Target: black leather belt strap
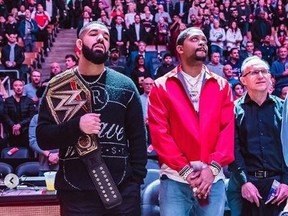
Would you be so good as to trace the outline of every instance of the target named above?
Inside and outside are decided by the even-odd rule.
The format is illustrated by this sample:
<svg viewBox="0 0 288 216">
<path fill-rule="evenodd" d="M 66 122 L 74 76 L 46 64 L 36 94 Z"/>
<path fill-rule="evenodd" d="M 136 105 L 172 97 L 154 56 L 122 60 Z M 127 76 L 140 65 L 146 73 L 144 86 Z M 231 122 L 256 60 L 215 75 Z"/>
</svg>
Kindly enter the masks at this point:
<svg viewBox="0 0 288 216">
<path fill-rule="evenodd" d="M 260 170 L 258 171 L 252 172 L 248 172 L 248 175 L 258 178 L 267 178 L 275 176 L 279 176 L 281 174 L 272 171 L 268 171 Z"/>
<path fill-rule="evenodd" d="M 81 158 L 83 162 L 86 166 L 88 172 L 101 200 L 102 200 L 103 204 L 106 209 L 109 209 L 121 204 L 122 200 L 121 194 L 120 193 L 105 163 L 103 162 L 99 148 L 98 149 L 83 156 L 81 156 Z"/>
</svg>

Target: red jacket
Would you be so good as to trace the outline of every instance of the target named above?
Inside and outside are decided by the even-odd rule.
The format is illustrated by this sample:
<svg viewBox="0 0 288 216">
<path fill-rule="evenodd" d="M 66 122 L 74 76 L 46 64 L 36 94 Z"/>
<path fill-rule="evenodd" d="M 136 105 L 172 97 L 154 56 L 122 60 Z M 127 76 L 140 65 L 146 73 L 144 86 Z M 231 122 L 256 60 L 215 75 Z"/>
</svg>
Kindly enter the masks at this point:
<svg viewBox="0 0 288 216">
<path fill-rule="evenodd" d="M 201 161 L 209 165 L 214 160 L 222 166 L 229 164 L 234 160 L 234 108 L 232 94 L 231 90 L 227 81 L 219 76 L 206 70 L 204 83 L 202 87 L 199 105 L 199 113 L 198 116 L 191 101 L 181 81 L 178 77 L 179 66 L 164 76 L 156 80 L 149 97 L 149 105 L 148 112 L 149 126 L 152 140 L 152 144 L 159 156 L 160 162 L 179 172 L 184 166 L 189 165 L 189 161 Z"/>
</svg>

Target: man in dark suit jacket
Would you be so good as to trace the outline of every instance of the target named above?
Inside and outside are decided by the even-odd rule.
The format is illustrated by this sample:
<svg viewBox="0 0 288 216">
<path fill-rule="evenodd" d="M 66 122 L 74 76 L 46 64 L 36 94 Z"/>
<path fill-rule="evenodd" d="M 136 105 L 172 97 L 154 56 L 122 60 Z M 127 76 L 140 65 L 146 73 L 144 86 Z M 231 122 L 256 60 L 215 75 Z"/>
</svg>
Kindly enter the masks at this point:
<svg viewBox="0 0 288 216">
<path fill-rule="evenodd" d="M 144 63 L 145 67 L 149 70 L 151 78 L 152 76 L 153 78 L 153 74 L 154 74 L 152 61 L 153 55 L 151 52 L 147 52 L 146 49 L 146 43 L 143 41 L 139 41 L 138 46 L 136 51 L 132 51 L 129 56 L 128 63 L 127 61 L 127 65 L 129 68 L 129 74 L 126 75 L 130 76 L 135 66 L 135 62 L 136 58 L 138 55 L 142 55 L 144 58 Z"/>
<path fill-rule="evenodd" d="M 174 8 L 172 3 L 171 0 L 165 0 L 165 3 L 163 4 L 164 10 L 165 12 L 169 13 L 170 17 L 174 17 L 173 16 L 175 12 L 174 13 Z"/>
<path fill-rule="evenodd" d="M 25 58 L 24 53 L 24 49 L 17 44 L 17 34 L 10 34 L 8 38 L 8 44 L 4 46 L 3 47 L 1 53 L 1 61 L 4 68 L 4 69 L 9 70 L 18 70 L 20 74 L 20 77 L 23 77 L 24 73 L 26 72 L 22 64 L 24 62 Z"/>
<path fill-rule="evenodd" d="M 129 37 L 130 45 L 129 50 L 131 51 L 135 51 L 138 49 L 138 45 L 139 41 L 145 41 L 143 42 L 147 43 L 147 33 L 144 26 L 140 21 L 141 21 L 139 13 L 138 15 L 137 13 L 134 17 L 135 22 L 131 25 L 130 24 L 129 33 Z"/>
<path fill-rule="evenodd" d="M 174 10 L 176 15 L 177 15 L 181 18 L 182 22 L 187 23 L 188 14 L 189 10 L 189 4 L 183 0 L 178 0 L 180 1 L 176 3 L 175 6 Z"/>
<path fill-rule="evenodd" d="M 127 30 L 124 24 L 123 23 L 124 19 L 120 16 L 116 16 L 115 19 L 115 24 L 112 24 L 110 32 L 110 41 L 111 47 L 114 47 L 120 50 L 120 55 L 122 55 L 122 56 L 127 54 L 127 47 L 126 49 L 128 39 L 127 32 Z"/>
<path fill-rule="evenodd" d="M 239 56 L 240 54 L 240 60 L 243 61 L 247 58 L 252 56 L 254 55 L 253 50 L 254 52 L 254 42 L 252 41 L 247 41 L 246 44 L 245 50 L 240 50 Z"/>
</svg>

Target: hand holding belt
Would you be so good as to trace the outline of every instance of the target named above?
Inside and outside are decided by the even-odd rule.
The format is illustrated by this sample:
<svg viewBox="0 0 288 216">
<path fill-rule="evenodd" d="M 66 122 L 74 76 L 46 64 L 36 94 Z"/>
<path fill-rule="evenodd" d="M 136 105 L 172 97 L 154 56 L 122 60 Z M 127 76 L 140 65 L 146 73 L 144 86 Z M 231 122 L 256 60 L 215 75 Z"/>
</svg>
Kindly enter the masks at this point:
<svg viewBox="0 0 288 216">
<path fill-rule="evenodd" d="M 120 193 L 106 165 L 103 161 L 101 156 L 101 152 L 99 142 L 96 142 L 96 138 L 95 135 L 87 135 L 79 138 L 78 143 L 75 147 L 81 159 L 85 165 L 93 183 L 97 191 L 99 196 L 102 201 L 105 208 L 108 209 L 112 208 L 122 203 L 122 198 Z"/>
<path fill-rule="evenodd" d="M 67 121 L 77 116 L 81 116 L 88 112 L 92 112 L 91 91 L 81 80 L 75 68 L 70 70 L 59 75 L 50 81 L 46 97 L 49 109 L 56 123 L 59 124 Z M 85 165 L 97 192 L 105 208 L 110 209 L 122 203 L 122 197 L 108 169 L 101 156 L 101 152 L 99 143 L 94 135 L 83 135 L 78 140 L 77 144 L 74 146 L 81 159 Z"/>
</svg>

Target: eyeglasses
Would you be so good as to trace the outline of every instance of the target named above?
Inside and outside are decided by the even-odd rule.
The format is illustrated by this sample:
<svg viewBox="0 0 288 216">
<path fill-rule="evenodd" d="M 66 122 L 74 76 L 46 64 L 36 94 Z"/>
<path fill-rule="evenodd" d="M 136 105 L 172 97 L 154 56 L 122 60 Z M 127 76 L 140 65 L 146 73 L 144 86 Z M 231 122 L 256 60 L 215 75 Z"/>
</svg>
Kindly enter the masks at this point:
<svg viewBox="0 0 288 216">
<path fill-rule="evenodd" d="M 249 71 L 249 72 L 242 76 L 243 77 L 245 77 L 250 74 L 250 76 L 258 76 L 261 72 L 262 75 L 266 75 L 269 74 L 269 71 L 265 69 L 261 69 L 259 70 Z"/>
</svg>

